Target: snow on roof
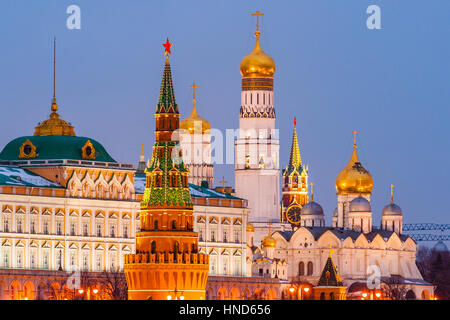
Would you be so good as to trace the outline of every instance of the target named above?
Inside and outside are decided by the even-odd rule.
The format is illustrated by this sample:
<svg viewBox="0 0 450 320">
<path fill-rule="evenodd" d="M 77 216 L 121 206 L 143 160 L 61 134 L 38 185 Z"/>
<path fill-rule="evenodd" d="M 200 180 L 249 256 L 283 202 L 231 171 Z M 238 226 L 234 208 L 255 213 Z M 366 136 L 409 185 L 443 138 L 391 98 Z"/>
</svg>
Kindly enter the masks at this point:
<svg viewBox="0 0 450 320">
<path fill-rule="evenodd" d="M 0 185 L 22 186 L 39 187 L 61 187 L 61 186 L 29 171 L 16 166 L 12 166 L 0 165 Z"/>
<path fill-rule="evenodd" d="M 217 198 L 232 199 L 241 200 L 243 199 L 228 194 L 219 192 L 212 189 L 207 188 L 191 184 L 189 184 L 189 189 L 192 197 L 198 197 Z M 146 176 L 141 174 L 136 174 L 134 181 L 135 192 L 139 194 L 143 194 L 145 190 Z"/>
</svg>

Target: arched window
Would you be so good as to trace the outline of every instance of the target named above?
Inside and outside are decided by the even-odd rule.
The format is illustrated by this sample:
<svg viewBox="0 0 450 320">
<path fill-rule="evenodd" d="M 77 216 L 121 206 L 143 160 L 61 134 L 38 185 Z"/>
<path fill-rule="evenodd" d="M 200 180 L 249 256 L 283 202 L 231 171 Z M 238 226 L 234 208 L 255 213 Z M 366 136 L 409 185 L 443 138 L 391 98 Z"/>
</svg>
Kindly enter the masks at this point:
<svg viewBox="0 0 450 320">
<path fill-rule="evenodd" d="M 304 262 L 300 262 L 299 265 L 299 271 L 298 275 L 300 276 L 304 276 L 305 270 Z"/>
<path fill-rule="evenodd" d="M 174 246 L 174 253 L 177 254 L 178 254 L 179 250 L 179 242 L 177 241 L 175 241 Z"/>
<path fill-rule="evenodd" d="M 330 300 L 335 300 L 334 292 L 330 292 Z"/>
<path fill-rule="evenodd" d="M 307 267 L 307 275 L 309 276 L 313 274 L 313 264 L 310 260 L 310 262 L 308 262 Z"/>
<path fill-rule="evenodd" d="M 155 220 L 154 223 L 154 230 L 158 230 L 158 220 Z"/>
<path fill-rule="evenodd" d="M 153 241 L 151 243 L 151 252 L 152 254 L 156 253 L 156 243 L 157 242 Z"/>
<path fill-rule="evenodd" d="M 172 223 L 172 230 L 176 230 L 176 224 L 177 224 L 176 220 L 173 220 Z"/>
<path fill-rule="evenodd" d="M 320 300 L 325 300 L 325 294 L 323 291 L 320 295 Z"/>
</svg>

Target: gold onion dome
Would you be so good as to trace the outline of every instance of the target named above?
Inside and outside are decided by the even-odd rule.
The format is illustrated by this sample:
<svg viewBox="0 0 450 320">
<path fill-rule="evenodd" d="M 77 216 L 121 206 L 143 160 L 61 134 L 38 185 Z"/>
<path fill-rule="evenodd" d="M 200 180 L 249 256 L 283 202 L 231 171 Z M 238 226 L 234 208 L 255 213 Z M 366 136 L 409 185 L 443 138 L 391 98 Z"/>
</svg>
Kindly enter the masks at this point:
<svg viewBox="0 0 450 320">
<path fill-rule="evenodd" d="M 180 121 L 180 129 L 188 130 L 190 134 L 199 133 L 203 134 L 210 131 L 211 127 L 210 122 L 197 114 L 196 108 L 195 89 L 198 87 L 194 82 L 191 87 L 193 90 L 193 108 L 191 114 L 187 118 Z"/>
<path fill-rule="evenodd" d="M 248 222 L 246 227 L 246 231 L 249 232 L 254 232 L 254 226 L 249 222 Z"/>
<path fill-rule="evenodd" d="M 373 187 L 373 179 L 370 173 L 363 167 L 358 158 L 356 141 L 356 135 L 355 137 L 355 142 L 353 146 L 353 150 L 351 158 L 346 167 L 341 170 L 336 179 L 336 189 L 338 194 L 371 194 Z"/>
<path fill-rule="evenodd" d="M 198 115 L 197 111 L 196 110 L 195 103 L 194 105 L 191 113 L 187 118 L 180 121 L 180 128 L 183 129 L 188 130 L 190 134 L 199 133 L 203 133 L 201 134 L 208 132 L 211 128 L 209 121 Z"/>
<path fill-rule="evenodd" d="M 240 67 L 240 72 L 243 77 L 272 77 L 275 72 L 275 63 L 272 57 L 266 54 L 261 48 L 259 40 L 260 33 L 261 32 L 257 31 L 255 32 L 256 40 L 255 46 L 251 53 L 244 57 L 241 62 Z"/>
<path fill-rule="evenodd" d="M 270 235 L 265 237 L 264 237 L 262 241 L 262 246 L 264 247 L 268 247 L 275 248 L 276 246 L 276 240 L 272 237 Z"/>
</svg>

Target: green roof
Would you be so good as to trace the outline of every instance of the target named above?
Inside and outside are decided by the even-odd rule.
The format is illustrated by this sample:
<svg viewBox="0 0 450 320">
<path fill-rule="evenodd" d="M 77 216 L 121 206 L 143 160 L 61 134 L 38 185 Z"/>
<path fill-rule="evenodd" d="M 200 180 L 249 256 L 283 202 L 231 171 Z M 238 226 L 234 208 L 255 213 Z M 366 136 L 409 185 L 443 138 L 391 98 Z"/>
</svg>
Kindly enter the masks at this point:
<svg viewBox="0 0 450 320">
<path fill-rule="evenodd" d="M 107 152 L 103 146 L 100 143 L 93 139 L 85 137 L 54 135 L 49 135 L 47 136 L 25 136 L 17 138 L 9 142 L 4 148 L 0 154 L 0 160 L 12 161 L 15 160 L 37 160 L 60 159 L 83 160 L 87 160 L 103 162 L 116 162 Z M 28 159 L 19 158 L 19 150 L 23 143 L 29 139 L 36 148 L 37 157 Z M 95 150 L 95 159 L 82 159 L 82 148 L 88 140 L 91 142 Z"/>
</svg>

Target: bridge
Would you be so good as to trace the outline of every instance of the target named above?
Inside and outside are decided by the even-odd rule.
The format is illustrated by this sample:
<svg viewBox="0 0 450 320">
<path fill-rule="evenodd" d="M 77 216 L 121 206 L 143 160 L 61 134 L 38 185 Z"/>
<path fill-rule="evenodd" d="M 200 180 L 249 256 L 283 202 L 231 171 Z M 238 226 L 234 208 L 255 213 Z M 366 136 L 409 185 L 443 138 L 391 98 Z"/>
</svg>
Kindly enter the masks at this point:
<svg viewBox="0 0 450 320">
<path fill-rule="evenodd" d="M 443 234 L 443 232 L 450 229 L 450 224 L 425 223 L 411 223 L 407 224 L 403 224 L 403 232 L 408 231 L 413 233 L 408 233 L 406 234 L 416 241 L 416 242 L 421 241 L 450 241 L 450 235 L 446 234 Z M 441 234 L 436 234 L 428 233 L 424 234 L 420 233 L 415 233 L 413 231 L 441 231 Z"/>
</svg>

